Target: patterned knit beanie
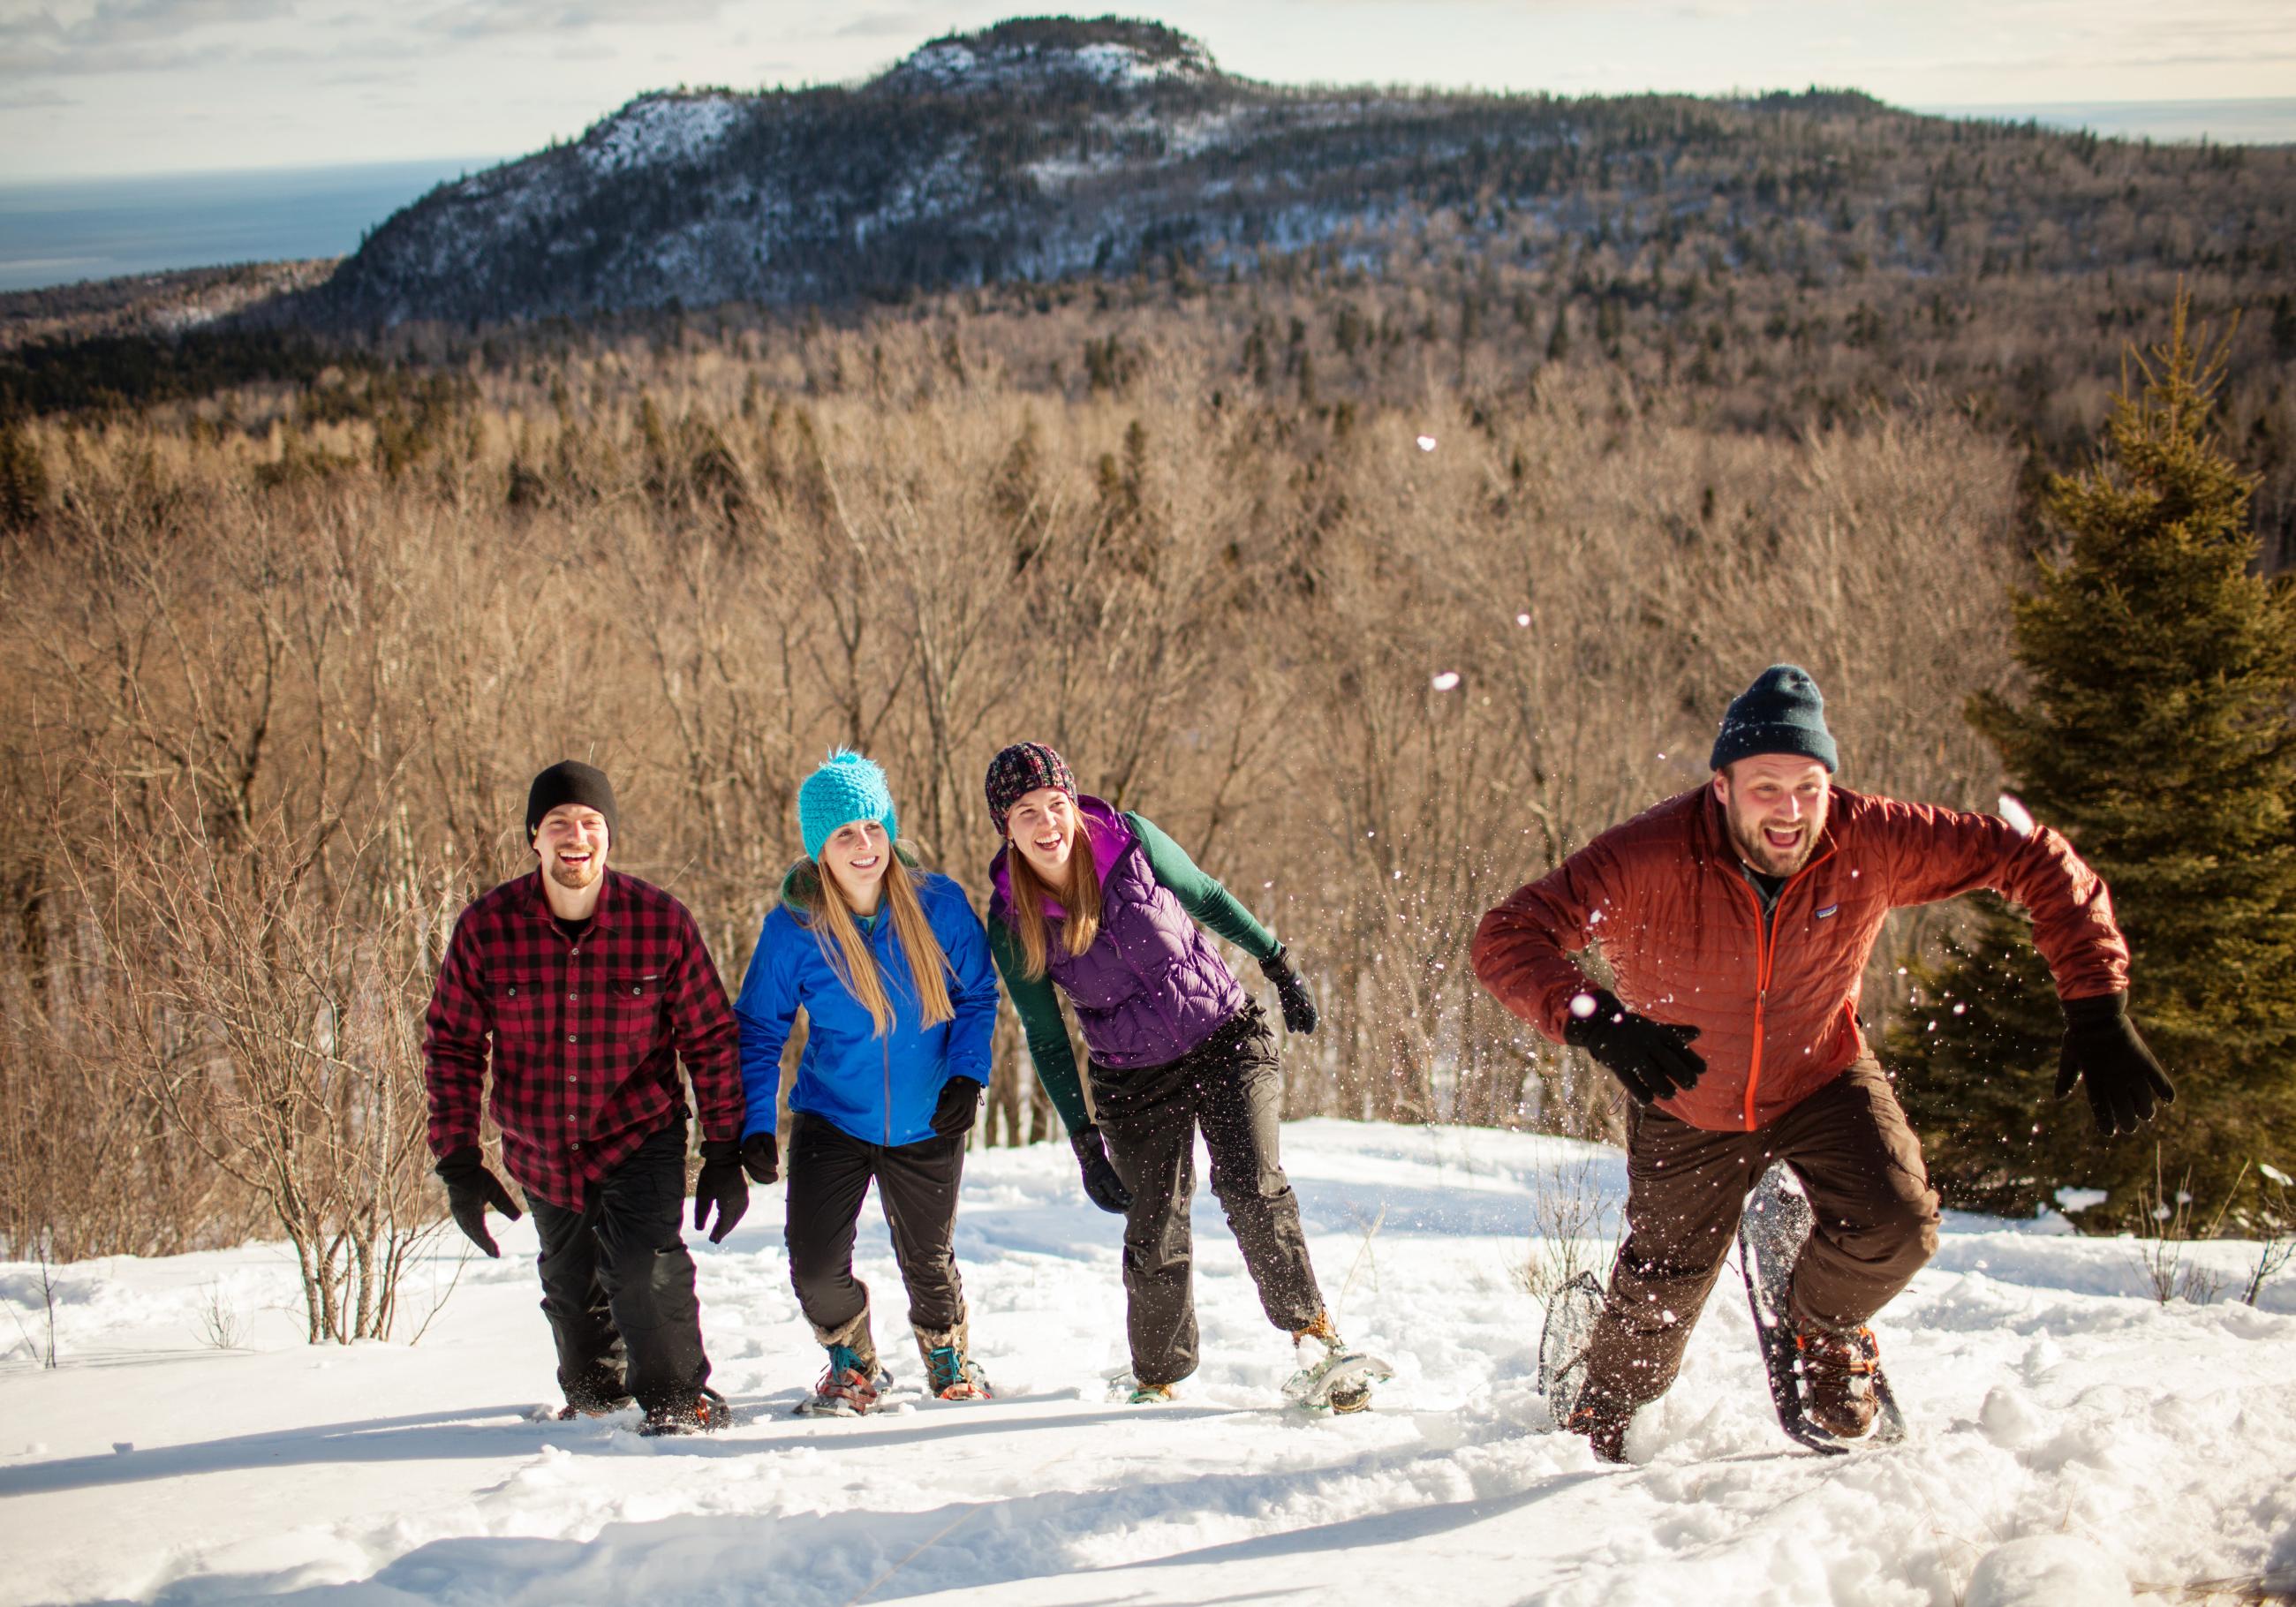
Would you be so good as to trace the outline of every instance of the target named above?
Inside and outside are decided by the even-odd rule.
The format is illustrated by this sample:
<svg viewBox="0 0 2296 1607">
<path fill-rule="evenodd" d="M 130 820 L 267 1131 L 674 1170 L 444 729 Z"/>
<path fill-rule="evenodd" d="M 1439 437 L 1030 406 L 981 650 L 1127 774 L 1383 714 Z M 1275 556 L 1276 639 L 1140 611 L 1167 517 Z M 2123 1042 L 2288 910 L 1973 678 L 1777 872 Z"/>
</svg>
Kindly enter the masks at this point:
<svg viewBox="0 0 2296 1607">
<path fill-rule="evenodd" d="M 601 770 L 578 761 L 565 759 L 537 774 L 530 783 L 526 816 L 526 829 L 530 844 L 535 840 L 542 819 L 554 808 L 567 804 L 578 804 L 596 809 L 605 818 L 611 840 L 616 830 L 616 807 L 611 782 Z"/>
<path fill-rule="evenodd" d="M 1040 788 L 1054 787 L 1068 794 L 1072 799 L 1078 795 L 1074 777 L 1064 759 L 1051 746 L 1036 742 L 1022 742 L 1005 747 L 992 759 L 986 778 L 986 791 L 991 819 L 1000 837 L 1006 835 L 1006 821 L 1011 808 L 1021 798 Z"/>
<path fill-rule="evenodd" d="M 876 763 L 857 753 L 838 749 L 802 783 L 798 798 L 800 830 L 807 856 L 817 862 L 827 840 L 840 827 L 855 821 L 874 821 L 882 824 L 890 840 L 898 838 L 897 813 L 885 774 Z"/>
<path fill-rule="evenodd" d="M 1798 666 L 1780 663 L 1765 670 L 1727 709 L 1710 756 L 1710 769 L 1719 772 L 1739 758 L 1759 754 L 1788 754 L 1813 758 L 1832 774 L 1838 767 L 1837 748 L 1824 719 L 1824 701 L 1814 678 Z"/>
</svg>

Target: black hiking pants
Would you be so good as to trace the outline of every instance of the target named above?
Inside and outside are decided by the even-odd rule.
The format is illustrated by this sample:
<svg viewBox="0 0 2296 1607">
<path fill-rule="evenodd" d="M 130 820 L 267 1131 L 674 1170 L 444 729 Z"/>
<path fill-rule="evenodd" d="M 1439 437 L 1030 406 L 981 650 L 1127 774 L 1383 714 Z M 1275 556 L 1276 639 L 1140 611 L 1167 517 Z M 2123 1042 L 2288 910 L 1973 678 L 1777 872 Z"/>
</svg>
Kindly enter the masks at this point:
<svg viewBox="0 0 2296 1607">
<path fill-rule="evenodd" d="M 1201 1128 L 1210 1160 L 1210 1188 L 1223 1208 L 1271 1324 L 1290 1333 L 1308 1327 L 1323 1308 L 1295 1199 L 1279 1160 L 1280 1074 L 1271 1035 L 1258 1004 L 1248 1004 L 1193 1052 L 1163 1065 L 1124 1070 L 1091 1066 L 1095 1113 L 1111 1164 L 1134 1197 L 1124 1235 L 1123 1268 L 1134 1376 L 1142 1383 L 1172 1383 L 1196 1371 L 1200 1337 L 1193 1299 L 1193 1255 L 1190 1209 L 1194 1188 L 1194 1138 Z"/>
<path fill-rule="evenodd" d="M 710 1373 L 701 1334 L 694 1263 L 681 1237 L 687 1136 L 683 1120 L 650 1136 L 627 1160 L 587 1190 L 582 1209 L 571 1210 L 529 1194 L 542 1248 L 537 1264 L 558 1358 L 558 1380 L 570 1404 L 595 1409 L 610 1406 L 626 1393 L 647 1409 L 675 1409 L 691 1401 Z"/>
<path fill-rule="evenodd" d="M 939 1332 L 955 1328 L 964 1315 L 964 1299 L 952 1244 L 967 1135 L 936 1136 L 906 1145 L 886 1146 L 858 1140 L 817 1114 L 791 1113 L 785 1232 L 790 1273 L 801 1308 L 818 1334 L 839 1331 L 868 1308 L 868 1289 L 853 1273 L 853 1255 L 861 1206 L 873 1178 L 909 1300 L 909 1321 L 918 1331 Z"/>
</svg>

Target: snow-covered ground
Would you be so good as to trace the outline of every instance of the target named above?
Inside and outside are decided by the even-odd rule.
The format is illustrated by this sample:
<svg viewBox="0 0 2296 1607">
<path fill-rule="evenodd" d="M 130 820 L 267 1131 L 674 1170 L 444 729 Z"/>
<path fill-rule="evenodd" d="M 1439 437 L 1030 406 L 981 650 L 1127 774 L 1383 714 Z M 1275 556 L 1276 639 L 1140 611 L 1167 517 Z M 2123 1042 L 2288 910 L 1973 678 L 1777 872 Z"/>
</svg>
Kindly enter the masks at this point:
<svg viewBox="0 0 2296 1607">
<path fill-rule="evenodd" d="M 1726 1283 L 1698 1329 L 1682 1382 L 1635 1426 L 1628 1468 L 1599 1467 L 1578 1439 L 1554 1434 L 1532 1381 L 1540 1312 L 1516 1281 L 1541 1180 L 1586 1157 L 1613 1203 L 1624 1180 L 1617 1155 L 1517 1135 L 1308 1122 L 1286 1129 L 1286 1157 L 1342 1331 L 1398 1365 L 1371 1414 L 1312 1419 L 1278 1406 L 1290 1347 L 1267 1327 L 1215 1203 L 1200 1197 L 1196 1219 L 1205 1365 L 1173 1406 L 1133 1409 L 1108 1401 L 1104 1376 L 1124 1365 L 1118 1223 L 1083 1201 L 1065 1144 L 972 1156 L 959 1232 L 976 1349 L 1001 1394 L 990 1404 L 916 1404 L 857 1422 L 788 1417 L 819 1364 L 784 1277 L 779 1190 L 763 1191 L 726 1246 L 697 1245 L 716 1382 L 751 1415 L 723 1437 L 650 1442 L 616 1423 L 534 1422 L 555 1397 L 527 1223 L 508 1227 L 503 1262 L 472 1261 L 419 1345 L 302 1346 L 291 1266 L 277 1248 L 62 1268 L 56 1370 L 34 1366 L 37 1269 L 0 1266 L 0 1285 L 24 1323 L 0 1322 L 0 1601 L 460 1603 L 1943 1603 L 2251 1601 L 2296 1583 L 2296 1280 L 2268 1289 L 2261 1308 L 2153 1303 L 2131 1245 L 1972 1218 L 1952 1220 L 1942 1253 L 1876 1325 L 1913 1432 L 1904 1445 L 1827 1460 L 1791 1447 L 1770 1418 L 1742 1298 Z M 861 1238 L 888 1362 L 914 1379 L 898 1283 L 873 1204 Z M 220 1303 L 248 1324 L 244 1349 L 203 1348 L 201 1311 Z M 408 1290 L 418 1321 L 460 1259 L 452 1246 Z M 2243 1259 L 2237 1245 L 2210 1250 L 2228 1275 Z"/>
</svg>

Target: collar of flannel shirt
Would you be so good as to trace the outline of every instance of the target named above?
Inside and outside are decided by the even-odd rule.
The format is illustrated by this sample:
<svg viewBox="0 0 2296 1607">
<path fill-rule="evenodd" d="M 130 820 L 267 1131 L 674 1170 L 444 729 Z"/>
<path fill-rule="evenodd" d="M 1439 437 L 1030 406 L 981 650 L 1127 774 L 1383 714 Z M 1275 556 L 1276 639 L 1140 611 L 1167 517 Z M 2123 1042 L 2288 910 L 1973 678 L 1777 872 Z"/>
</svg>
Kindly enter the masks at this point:
<svg viewBox="0 0 2296 1607">
<path fill-rule="evenodd" d="M 554 926 L 558 919 L 549 905 L 543 883 L 543 873 L 538 866 L 521 880 L 525 885 L 521 904 L 532 917 Z M 613 927 L 616 875 L 610 865 L 601 872 L 602 882 L 599 899 L 586 930 L 591 931 L 607 931 Z"/>
</svg>

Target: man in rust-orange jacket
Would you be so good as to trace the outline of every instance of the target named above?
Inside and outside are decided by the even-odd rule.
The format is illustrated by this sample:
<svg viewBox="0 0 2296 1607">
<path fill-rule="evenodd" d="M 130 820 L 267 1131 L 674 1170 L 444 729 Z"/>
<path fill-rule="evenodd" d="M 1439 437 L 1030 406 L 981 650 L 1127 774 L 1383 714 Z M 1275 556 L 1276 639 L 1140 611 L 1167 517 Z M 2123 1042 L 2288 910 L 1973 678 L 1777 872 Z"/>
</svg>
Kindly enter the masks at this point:
<svg viewBox="0 0 2296 1607">
<path fill-rule="evenodd" d="M 1713 781 L 1610 830 L 1485 915 L 1472 946 L 1476 974 L 1496 998 L 1552 1038 L 1582 1047 L 1617 1075 L 1632 1098 L 1627 1228 L 1571 1426 L 1617 1461 L 1633 1410 L 1664 1393 L 1735 1233 L 1744 1195 L 1773 1159 L 1794 1165 L 1818 1222 L 1795 1270 L 1790 1297 L 1812 1420 L 1848 1439 L 1870 1430 L 1875 1347 L 1867 1322 L 1934 1252 L 1939 1214 L 1916 1140 L 1862 1032 L 1857 1013 L 1862 970 L 1889 910 L 1991 888 L 2026 908 L 2069 1020 L 2058 1093 L 2082 1079 L 2103 1131 L 2132 1130 L 2173 1092 L 2124 1013 L 2128 957 L 2104 884 L 2056 832 L 1833 787 L 1837 755 L 1816 684 L 1802 669 L 1775 665 L 1730 706 L 1712 754 Z M 1613 988 L 1596 988 L 1570 955 L 1599 942 Z"/>
</svg>

